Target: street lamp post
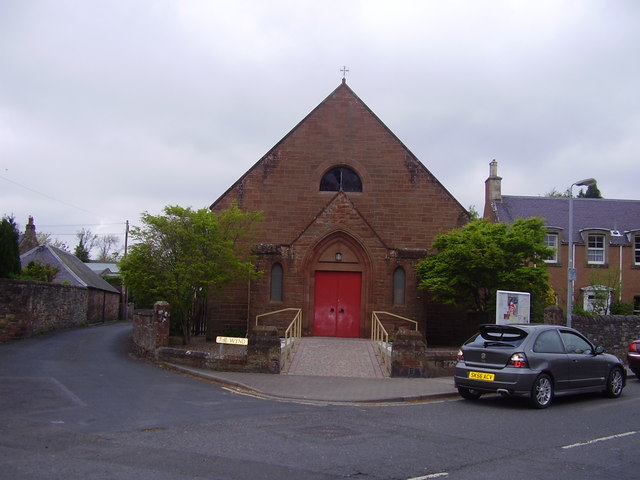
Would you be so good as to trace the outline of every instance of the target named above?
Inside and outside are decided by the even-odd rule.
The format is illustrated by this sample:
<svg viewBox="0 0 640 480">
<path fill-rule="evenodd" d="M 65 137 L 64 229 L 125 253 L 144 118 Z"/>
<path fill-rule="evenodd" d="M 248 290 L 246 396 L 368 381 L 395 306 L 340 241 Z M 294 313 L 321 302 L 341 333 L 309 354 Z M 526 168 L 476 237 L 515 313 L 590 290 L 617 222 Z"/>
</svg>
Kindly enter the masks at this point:
<svg viewBox="0 0 640 480">
<path fill-rule="evenodd" d="M 568 259 L 567 282 L 568 280 L 567 291 L 567 304 L 566 323 L 568 327 L 572 327 L 573 296 L 575 281 L 577 277 L 576 270 L 574 267 L 573 252 L 573 197 L 572 190 L 574 186 L 590 186 L 596 184 L 596 180 L 592 178 L 588 178 L 574 183 L 569 187 L 569 214 L 568 237 L 568 251 L 567 253 Z"/>
</svg>

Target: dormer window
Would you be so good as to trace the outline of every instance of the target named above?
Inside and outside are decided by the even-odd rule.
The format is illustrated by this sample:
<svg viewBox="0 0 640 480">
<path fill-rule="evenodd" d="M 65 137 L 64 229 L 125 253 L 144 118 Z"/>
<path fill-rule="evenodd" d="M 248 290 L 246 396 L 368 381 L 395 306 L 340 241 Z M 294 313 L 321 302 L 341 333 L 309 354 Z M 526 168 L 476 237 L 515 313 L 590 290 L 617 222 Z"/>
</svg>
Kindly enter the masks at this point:
<svg viewBox="0 0 640 480">
<path fill-rule="evenodd" d="M 587 239 L 587 263 L 590 264 L 601 265 L 605 264 L 605 234 L 588 234 Z"/>
<path fill-rule="evenodd" d="M 342 166 L 332 168 L 332 169 L 325 173 L 320 182 L 320 191 L 333 191 L 356 192 L 362 192 L 362 183 L 357 173 L 348 167 Z"/>
</svg>

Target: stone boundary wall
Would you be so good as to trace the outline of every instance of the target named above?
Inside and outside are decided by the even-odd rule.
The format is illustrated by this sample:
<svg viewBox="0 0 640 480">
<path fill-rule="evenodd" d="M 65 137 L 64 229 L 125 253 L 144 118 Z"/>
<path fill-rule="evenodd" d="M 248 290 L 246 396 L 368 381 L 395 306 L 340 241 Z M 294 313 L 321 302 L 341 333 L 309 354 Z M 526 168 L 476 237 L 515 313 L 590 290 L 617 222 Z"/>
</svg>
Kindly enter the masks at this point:
<svg viewBox="0 0 640 480">
<path fill-rule="evenodd" d="M 153 309 L 143 310 L 135 310 L 133 317 L 133 326 L 132 337 L 135 353 L 143 357 L 155 358 L 157 349 L 169 345 L 170 308 L 168 302 L 156 302 Z"/>
<path fill-rule="evenodd" d="M 581 332 L 594 343 L 598 346 L 603 346 L 607 352 L 616 355 L 626 363 L 626 356 L 629 344 L 634 340 L 640 339 L 640 315 L 634 315 L 630 316 L 620 315 L 588 316 L 582 316 L 573 314 L 572 319 L 572 327 Z M 545 309 L 545 323 L 557 325 L 566 325 L 566 320 L 562 308 L 556 306 Z"/>
<path fill-rule="evenodd" d="M 629 344 L 634 340 L 640 339 L 640 316 L 636 315 L 632 316 L 617 315 L 597 316 L 580 316 L 574 315 L 572 318 L 572 326 L 586 336 L 594 343 L 605 347 L 606 352 L 616 355 L 626 363 L 626 356 Z"/>
<path fill-rule="evenodd" d="M 427 378 L 447 376 L 453 376 L 456 360 L 457 350 L 445 349 L 427 349 L 427 345 L 424 341 L 420 332 L 400 328 L 392 345 L 390 377 L 419 378 Z"/>
<path fill-rule="evenodd" d="M 281 344 L 276 327 L 266 326 L 256 326 L 251 332 L 248 339 L 248 347 L 241 349 L 234 348 L 230 354 L 222 355 L 210 352 L 198 351 L 172 347 L 161 347 L 157 349 L 156 358 L 160 362 L 172 363 L 211 370 L 250 373 L 280 374 L 281 365 Z"/>
<path fill-rule="evenodd" d="M 155 302 L 153 310 L 135 310 L 133 318 L 133 331 L 132 336 L 135 353 L 140 356 L 161 362 L 178 364 L 199 368 L 224 371 L 279 374 L 281 366 L 281 344 L 276 327 L 264 326 L 254 327 L 249 336 L 247 348 L 226 349 L 231 353 L 226 355 L 169 346 L 170 305 L 166 302 Z M 224 348 L 219 351 L 225 352 Z"/>
<path fill-rule="evenodd" d="M 55 330 L 70 328 L 87 324 L 89 293 L 87 289 L 83 287 L 51 283 L 9 279 L 0 279 L 0 342 L 8 341 L 27 337 Z"/>
</svg>

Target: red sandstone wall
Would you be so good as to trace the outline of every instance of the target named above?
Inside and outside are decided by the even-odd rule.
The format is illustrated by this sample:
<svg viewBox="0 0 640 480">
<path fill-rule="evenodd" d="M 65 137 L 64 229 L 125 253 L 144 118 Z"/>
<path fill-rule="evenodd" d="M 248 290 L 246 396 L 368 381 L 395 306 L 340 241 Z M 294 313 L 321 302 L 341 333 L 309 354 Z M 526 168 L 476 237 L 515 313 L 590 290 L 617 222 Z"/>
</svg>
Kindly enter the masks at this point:
<svg viewBox="0 0 640 480">
<path fill-rule="evenodd" d="M 271 246 L 258 254 L 258 267 L 266 272 L 264 277 L 251 285 L 250 295 L 244 285 L 230 287 L 225 298 L 211 298 L 208 306 L 209 324 L 216 331 L 207 333 L 211 336 L 230 326 L 246 327 L 248 317 L 250 325 L 257 314 L 288 307 L 304 308 L 304 332 L 309 335 L 313 310 L 313 273 L 318 267 L 314 253 L 324 239 L 340 231 L 357 246 L 356 250 L 364 252 L 356 268 L 363 273 L 362 324 L 361 337 L 369 336 L 371 311 L 385 310 L 420 321 L 422 333 L 426 326 L 423 292 L 418 290 L 414 268 L 419 258 L 425 254 L 437 234 L 459 226 L 467 221 L 467 212 L 396 137 L 344 83 L 338 88 L 256 164 L 211 207 L 215 210 L 226 208 L 235 200 L 243 209 L 263 211 L 265 219 L 261 243 Z M 363 192 L 319 192 L 320 180 L 326 171 L 338 165 L 345 165 L 356 171 L 362 180 Z M 282 264 L 284 271 L 284 298 L 282 302 L 269 301 L 270 271 L 275 260 Z M 392 273 L 398 265 L 406 269 L 406 305 L 392 305 Z M 329 269 L 342 269 L 337 265 L 329 265 Z"/>
</svg>

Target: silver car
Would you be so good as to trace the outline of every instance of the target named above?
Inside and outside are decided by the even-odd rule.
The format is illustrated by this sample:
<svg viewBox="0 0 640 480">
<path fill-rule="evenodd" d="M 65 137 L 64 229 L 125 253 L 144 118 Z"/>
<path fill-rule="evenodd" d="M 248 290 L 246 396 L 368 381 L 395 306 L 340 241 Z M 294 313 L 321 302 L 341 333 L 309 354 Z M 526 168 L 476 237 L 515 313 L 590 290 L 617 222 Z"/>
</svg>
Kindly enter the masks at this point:
<svg viewBox="0 0 640 480">
<path fill-rule="evenodd" d="M 594 392 L 602 392 L 613 398 L 620 396 L 626 383 L 626 374 L 622 361 L 614 355 L 606 354 L 603 347 L 596 347 L 575 329 L 551 325 L 517 324 L 504 325 L 489 324 L 480 326 L 479 332 L 463 344 L 458 353 L 454 381 L 460 395 L 465 399 L 476 400 L 484 393 L 497 393 L 507 396 L 527 396 L 534 408 L 546 408 L 551 404 L 555 395 Z"/>
</svg>

